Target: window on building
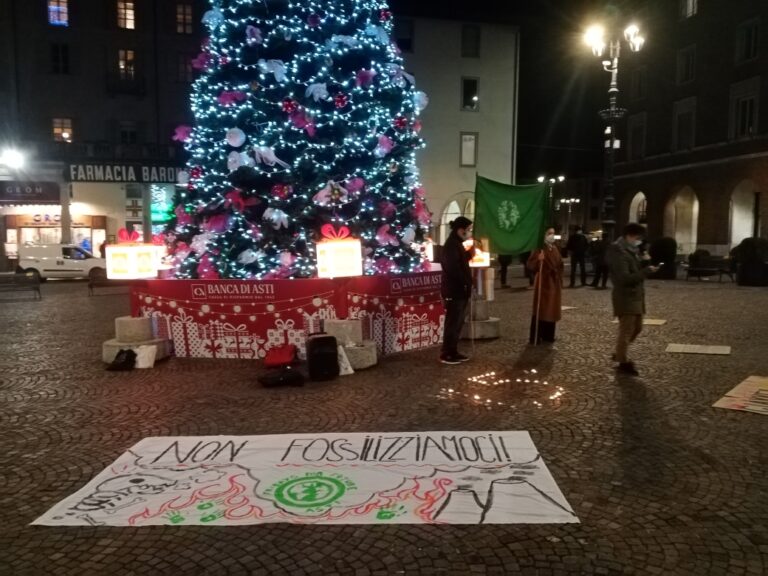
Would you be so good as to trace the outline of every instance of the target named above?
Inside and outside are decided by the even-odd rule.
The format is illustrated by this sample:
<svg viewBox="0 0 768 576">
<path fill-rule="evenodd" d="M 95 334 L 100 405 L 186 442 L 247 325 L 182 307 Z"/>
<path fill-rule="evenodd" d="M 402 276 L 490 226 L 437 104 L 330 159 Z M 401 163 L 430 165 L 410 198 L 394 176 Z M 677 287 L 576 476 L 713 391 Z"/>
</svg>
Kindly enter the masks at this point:
<svg viewBox="0 0 768 576">
<path fill-rule="evenodd" d="M 743 24 L 738 27 L 736 34 L 735 58 L 737 63 L 740 63 L 752 60 L 758 57 L 759 51 L 759 20 L 753 20 Z"/>
<path fill-rule="evenodd" d="M 462 110 L 467 111 L 475 111 L 479 110 L 479 80 L 475 78 L 462 78 L 462 89 L 461 98 Z"/>
<path fill-rule="evenodd" d="M 689 18 L 693 16 L 697 13 L 698 5 L 698 0 L 679 0 L 679 15 L 681 19 Z"/>
<path fill-rule="evenodd" d="M 138 141 L 138 127 L 136 121 L 119 121 L 119 140 L 121 144 L 136 144 Z"/>
<path fill-rule="evenodd" d="M 645 157 L 647 114 L 643 112 L 628 117 L 628 135 L 629 139 L 628 148 L 628 156 L 631 161 Z"/>
<path fill-rule="evenodd" d="M 460 136 L 460 167 L 473 167 L 477 166 L 477 155 L 478 133 L 474 133 L 462 132 Z"/>
<path fill-rule="evenodd" d="M 52 118 L 52 133 L 54 141 L 65 142 L 70 142 L 73 138 L 73 123 L 71 118 Z"/>
<path fill-rule="evenodd" d="M 133 1 L 117 0 L 117 22 L 119 28 L 135 30 L 135 2 Z"/>
<path fill-rule="evenodd" d="M 735 106 L 735 137 L 740 138 L 753 136 L 755 132 L 757 104 L 755 97 L 744 97 L 737 100 Z"/>
<path fill-rule="evenodd" d="M 695 144 L 696 98 L 686 98 L 686 99 L 675 102 L 673 110 L 673 138 L 672 147 L 673 151 L 691 150 Z"/>
<path fill-rule="evenodd" d="M 731 86 L 730 105 L 729 135 L 733 139 L 747 138 L 755 136 L 758 131 L 760 84 L 760 78 L 756 77 Z"/>
<path fill-rule="evenodd" d="M 69 11 L 68 0 L 48 0 L 48 23 L 53 26 L 69 27 Z"/>
<path fill-rule="evenodd" d="M 480 58 L 481 29 L 479 25 L 465 24 L 462 26 L 461 47 L 461 56 L 467 58 Z"/>
<path fill-rule="evenodd" d="M 176 3 L 176 32 L 179 34 L 193 34 L 193 6 L 189 3 Z"/>
<path fill-rule="evenodd" d="M 401 19 L 399 18 L 395 20 L 394 29 L 394 35 L 397 45 L 402 52 L 412 53 L 414 49 L 414 24 L 413 20 L 407 19 Z"/>
<path fill-rule="evenodd" d="M 192 63 L 193 56 L 188 53 L 181 53 L 177 55 L 176 72 L 177 80 L 178 82 L 191 83 L 194 79 L 194 70 Z"/>
<path fill-rule="evenodd" d="M 124 49 L 120 49 L 118 52 L 118 74 L 120 80 L 129 81 L 135 80 L 136 76 L 136 69 L 135 54 L 134 50 Z"/>
<path fill-rule="evenodd" d="M 647 95 L 647 68 L 643 66 L 644 67 L 636 68 L 632 73 L 630 87 L 630 95 L 632 100 L 639 100 L 644 99 Z"/>
<path fill-rule="evenodd" d="M 59 44 L 55 43 L 51 45 L 51 74 L 70 74 L 70 55 L 69 46 L 66 44 Z"/>
<path fill-rule="evenodd" d="M 690 46 L 678 51 L 677 56 L 677 84 L 683 84 L 691 82 L 695 80 L 696 72 L 696 46 Z"/>
</svg>

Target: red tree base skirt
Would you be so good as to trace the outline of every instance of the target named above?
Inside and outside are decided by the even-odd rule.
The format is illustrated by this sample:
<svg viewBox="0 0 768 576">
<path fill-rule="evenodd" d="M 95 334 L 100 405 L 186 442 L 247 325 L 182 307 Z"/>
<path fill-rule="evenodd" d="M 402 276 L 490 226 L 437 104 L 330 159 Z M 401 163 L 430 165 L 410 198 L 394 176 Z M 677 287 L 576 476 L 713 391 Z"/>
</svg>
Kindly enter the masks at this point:
<svg viewBox="0 0 768 576">
<path fill-rule="evenodd" d="M 384 276 L 329 280 L 323 279 L 300 280 L 244 281 L 153 280 L 134 287 L 131 293 L 132 315 L 152 317 L 159 338 L 173 339 L 176 356 L 198 358 L 262 359 L 269 348 L 289 342 L 295 344 L 304 357 L 306 335 L 320 331 L 322 319 L 345 318 L 362 320 L 364 339 L 375 340 L 380 356 L 431 347 L 441 342 L 445 314 L 440 295 L 440 272 L 432 272 L 397 276 Z"/>
</svg>

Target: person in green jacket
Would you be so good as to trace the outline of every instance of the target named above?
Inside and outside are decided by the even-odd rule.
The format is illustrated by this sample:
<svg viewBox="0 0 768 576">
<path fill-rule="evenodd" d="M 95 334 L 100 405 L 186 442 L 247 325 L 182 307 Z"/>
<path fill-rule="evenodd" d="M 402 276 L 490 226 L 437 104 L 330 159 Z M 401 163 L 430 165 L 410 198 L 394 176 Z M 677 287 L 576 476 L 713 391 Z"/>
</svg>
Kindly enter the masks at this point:
<svg viewBox="0 0 768 576">
<path fill-rule="evenodd" d="M 613 288 L 612 293 L 613 311 L 619 322 L 619 328 L 615 359 L 619 363 L 618 372 L 637 376 L 639 372 L 627 356 L 629 344 L 633 343 L 642 330 L 645 311 L 645 298 L 644 283 L 646 276 L 657 271 L 658 267 L 650 266 L 644 267 L 639 252 L 639 248 L 645 235 L 645 229 L 641 224 L 631 223 L 624 228 L 622 236 L 609 247 L 607 256 Z"/>
</svg>

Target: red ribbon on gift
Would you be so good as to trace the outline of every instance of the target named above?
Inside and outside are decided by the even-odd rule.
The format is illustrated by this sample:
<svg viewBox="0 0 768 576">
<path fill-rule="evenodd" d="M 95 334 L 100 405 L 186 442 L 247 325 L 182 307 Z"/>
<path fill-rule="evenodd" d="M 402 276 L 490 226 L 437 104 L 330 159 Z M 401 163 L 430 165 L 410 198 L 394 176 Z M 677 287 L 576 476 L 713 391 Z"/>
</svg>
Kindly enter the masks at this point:
<svg viewBox="0 0 768 576">
<path fill-rule="evenodd" d="M 322 226 L 321 231 L 322 235 L 327 239 L 332 240 L 339 240 L 344 239 L 350 236 L 350 229 L 346 226 L 342 226 L 337 229 L 331 224 L 326 224 Z"/>
<path fill-rule="evenodd" d="M 126 228 L 119 229 L 117 234 L 119 243 L 134 243 L 139 241 L 141 237 L 139 233 L 135 230 L 129 233 Z"/>
</svg>

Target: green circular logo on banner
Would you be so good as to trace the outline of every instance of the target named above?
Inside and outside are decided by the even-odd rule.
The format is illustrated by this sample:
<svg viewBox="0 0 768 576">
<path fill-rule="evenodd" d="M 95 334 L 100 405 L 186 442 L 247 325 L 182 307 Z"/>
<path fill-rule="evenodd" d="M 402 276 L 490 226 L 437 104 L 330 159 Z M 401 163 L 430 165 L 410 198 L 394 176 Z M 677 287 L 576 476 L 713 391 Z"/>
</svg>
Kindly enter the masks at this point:
<svg viewBox="0 0 768 576">
<path fill-rule="evenodd" d="M 279 483 L 274 492 L 274 498 L 281 504 L 288 507 L 303 508 L 314 508 L 327 506 L 343 497 L 346 491 L 346 485 L 338 479 L 324 476 L 313 476 L 302 478 L 295 478 Z"/>
<path fill-rule="evenodd" d="M 519 222 L 521 216 L 517 205 L 512 200 L 505 200 L 498 206 L 498 224 L 501 229 L 507 231 L 513 231 Z"/>
</svg>

